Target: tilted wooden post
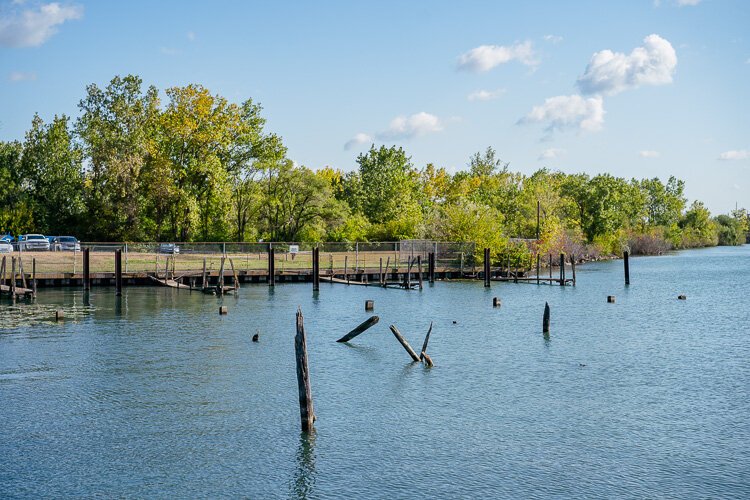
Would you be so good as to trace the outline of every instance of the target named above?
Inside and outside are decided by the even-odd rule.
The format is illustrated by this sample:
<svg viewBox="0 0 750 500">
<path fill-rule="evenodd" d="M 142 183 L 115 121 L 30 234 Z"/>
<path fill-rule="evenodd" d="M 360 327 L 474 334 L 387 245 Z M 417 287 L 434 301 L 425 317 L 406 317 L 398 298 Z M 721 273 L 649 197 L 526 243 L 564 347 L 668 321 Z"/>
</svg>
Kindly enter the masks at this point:
<svg viewBox="0 0 750 500">
<path fill-rule="evenodd" d="M 312 432 L 315 418 L 310 380 L 307 350 L 303 315 L 300 307 L 296 314 L 296 327 L 295 346 L 296 366 L 298 386 L 298 391 L 300 408 L 301 426 L 303 432 Z"/>
<path fill-rule="evenodd" d="M 484 248 L 484 287 L 488 288 L 491 286 L 490 281 L 490 248 Z"/>
<path fill-rule="evenodd" d="M 624 259 L 624 268 L 625 284 L 628 285 L 630 284 L 629 267 L 629 252 L 625 251 L 623 255 Z"/>
<path fill-rule="evenodd" d="M 543 318 L 543 333 L 549 333 L 550 321 L 550 308 L 547 302 L 545 302 L 545 306 Z"/>
<path fill-rule="evenodd" d="M 347 342 L 351 340 L 379 322 L 379 316 L 373 316 L 368 319 L 356 327 L 344 336 L 336 341 L 340 343 Z"/>
<path fill-rule="evenodd" d="M 395 325 L 390 325 L 390 328 L 395 337 L 404 348 L 412 359 L 413 361 L 417 362 L 421 361 L 419 357 L 403 336 L 396 327 Z"/>
<path fill-rule="evenodd" d="M 428 266 L 428 275 L 429 283 L 434 283 L 435 281 L 436 254 L 435 252 L 430 252 L 428 259 L 429 259 Z"/>
</svg>

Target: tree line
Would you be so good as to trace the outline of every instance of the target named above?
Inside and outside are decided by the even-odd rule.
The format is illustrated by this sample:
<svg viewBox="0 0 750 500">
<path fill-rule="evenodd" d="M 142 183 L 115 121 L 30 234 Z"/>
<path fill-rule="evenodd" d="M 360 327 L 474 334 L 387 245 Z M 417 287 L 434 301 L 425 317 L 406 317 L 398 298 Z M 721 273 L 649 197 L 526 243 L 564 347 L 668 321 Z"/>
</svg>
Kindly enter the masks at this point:
<svg viewBox="0 0 750 500">
<path fill-rule="evenodd" d="M 316 171 L 290 161 L 281 137 L 266 130 L 261 106 L 250 99 L 237 105 L 197 84 L 166 89 L 163 103 L 155 86 L 145 88 L 139 76 L 114 77 L 105 88 L 90 84 L 79 104 L 80 115 L 74 120 L 62 114 L 47 124 L 36 114 L 23 141 L 0 142 L 0 229 L 14 233 L 74 234 L 88 241 L 381 241 L 418 238 L 476 242 L 478 247 L 489 246 L 499 253 L 515 249 L 514 238 L 535 239 L 535 249 L 543 252 L 618 253 L 627 246 L 635 253 L 657 253 L 673 248 L 743 243 L 749 225 L 744 209 L 714 218 L 699 200 L 687 206 L 683 180 L 625 179 L 608 175 L 569 174 L 542 169 L 528 176 L 511 170 L 491 147 L 470 157 L 466 168 L 451 174 L 446 168 L 430 164 L 417 168 L 402 147 L 373 146 L 356 158 L 357 168 L 347 173 L 327 166 Z M 537 226 L 537 202 L 541 210 Z"/>
</svg>

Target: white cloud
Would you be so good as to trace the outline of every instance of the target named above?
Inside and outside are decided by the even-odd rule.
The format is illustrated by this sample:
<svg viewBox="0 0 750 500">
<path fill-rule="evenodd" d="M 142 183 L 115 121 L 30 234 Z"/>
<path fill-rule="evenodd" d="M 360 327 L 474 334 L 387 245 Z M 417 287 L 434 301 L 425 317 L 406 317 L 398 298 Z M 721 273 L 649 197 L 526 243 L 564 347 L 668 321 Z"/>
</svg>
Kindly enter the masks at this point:
<svg viewBox="0 0 750 500">
<path fill-rule="evenodd" d="M 543 37 L 544 41 L 550 42 L 554 44 L 557 44 L 563 41 L 563 37 L 558 35 L 548 34 Z"/>
<path fill-rule="evenodd" d="M 566 151 L 564 149 L 556 148 L 550 148 L 545 150 L 539 155 L 538 160 L 549 160 L 556 159 L 563 155 Z"/>
<path fill-rule="evenodd" d="M 698 5 L 701 1 L 702 0 L 676 0 L 677 5 L 681 7 L 686 6 L 694 6 Z"/>
<path fill-rule="evenodd" d="M 26 72 L 14 71 L 9 74 L 8 80 L 12 82 L 33 81 L 37 79 L 36 73 L 30 72 Z"/>
<path fill-rule="evenodd" d="M 586 98 L 579 95 L 572 95 L 568 96 L 557 96 L 546 99 L 543 105 L 535 106 L 529 114 L 520 120 L 518 124 L 535 123 L 547 123 L 546 130 L 551 133 L 556 130 L 562 131 L 572 129 L 587 131 L 595 131 L 600 130 L 604 122 L 604 115 L 603 100 L 601 96 Z"/>
<path fill-rule="evenodd" d="M 345 150 L 349 150 L 357 146 L 369 143 L 372 143 L 372 138 L 370 135 L 363 133 L 357 133 L 354 137 L 345 143 L 344 148 Z"/>
<path fill-rule="evenodd" d="M 584 95 L 600 94 L 613 95 L 628 89 L 636 88 L 642 85 L 659 85 L 671 83 L 677 63 L 676 53 L 670 42 L 655 33 L 646 37 L 643 42 L 643 46 L 635 48 L 629 55 L 605 50 L 594 53 L 584 73 L 576 82 Z"/>
<path fill-rule="evenodd" d="M 441 121 L 437 116 L 424 112 L 420 112 L 409 116 L 400 116 L 393 119 L 390 124 L 387 130 L 381 132 L 376 135 L 380 140 L 400 140 L 409 139 L 431 133 L 442 131 L 444 127 Z"/>
<path fill-rule="evenodd" d="M 520 43 L 516 43 L 510 46 L 484 45 L 475 48 L 463 54 L 459 57 L 457 66 L 459 70 L 464 70 L 474 72 L 485 72 L 497 66 L 511 61 L 516 60 L 527 66 L 535 66 L 538 62 L 536 59 L 532 43 L 529 41 Z"/>
<path fill-rule="evenodd" d="M 730 150 L 720 154 L 718 159 L 727 161 L 736 160 L 745 160 L 750 159 L 750 151 L 746 150 Z"/>
<path fill-rule="evenodd" d="M 652 150 L 643 150 L 639 152 L 639 156 L 643 158 L 651 158 L 651 159 L 660 157 L 660 153 L 656 151 Z"/>
<path fill-rule="evenodd" d="M 487 101 L 496 99 L 506 92 L 506 90 L 502 88 L 492 90 L 478 90 L 471 93 L 466 97 L 470 101 Z"/>
<path fill-rule="evenodd" d="M 79 6 L 64 6 L 55 2 L 40 5 L 37 9 L 28 9 L 20 11 L 16 11 L 12 14 L 0 17 L 0 45 L 8 47 L 29 47 L 38 46 L 42 44 L 57 32 L 58 26 L 67 21 L 81 18 L 83 14 L 83 8 Z"/>
</svg>

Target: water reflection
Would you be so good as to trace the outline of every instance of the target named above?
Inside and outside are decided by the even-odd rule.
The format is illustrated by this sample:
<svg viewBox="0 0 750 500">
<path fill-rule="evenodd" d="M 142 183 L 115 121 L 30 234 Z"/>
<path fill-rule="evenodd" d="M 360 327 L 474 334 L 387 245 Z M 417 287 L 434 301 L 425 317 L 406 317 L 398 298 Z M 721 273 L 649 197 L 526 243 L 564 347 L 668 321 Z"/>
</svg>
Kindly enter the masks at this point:
<svg viewBox="0 0 750 500">
<path fill-rule="evenodd" d="M 314 490 L 317 474 L 315 466 L 315 433 L 303 433 L 300 434 L 300 438 L 296 456 L 296 467 L 290 494 L 291 498 L 306 499 L 311 497 Z"/>
</svg>

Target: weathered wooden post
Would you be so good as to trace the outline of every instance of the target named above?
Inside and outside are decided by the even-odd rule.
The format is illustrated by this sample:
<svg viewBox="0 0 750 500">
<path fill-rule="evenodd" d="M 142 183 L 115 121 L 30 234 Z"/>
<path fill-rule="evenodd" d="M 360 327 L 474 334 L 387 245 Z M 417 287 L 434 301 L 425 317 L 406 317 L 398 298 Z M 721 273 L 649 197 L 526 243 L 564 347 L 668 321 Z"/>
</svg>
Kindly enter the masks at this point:
<svg viewBox="0 0 750 500">
<path fill-rule="evenodd" d="M 64 311 L 61 309 L 57 309 L 55 312 L 55 321 L 59 322 L 64 320 Z"/>
<path fill-rule="evenodd" d="M 625 284 L 628 285 L 630 284 L 629 267 L 629 253 L 628 251 L 624 251 L 623 258 L 624 256 L 624 268 Z"/>
<path fill-rule="evenodd" d="M 572 254 L 570 259 L 572 270 L 572 274 L 573 286 L 576 286 L 576 263 L 575 256 L 576 255 Z"/>
<path fill-rule="evenodd" d="M 416 353 L 403 336 L 396 327 L 395 325 L 390 325 L 390 328 L 395 337 L 407 352 L 413 361 L 418 362 L 421 360 Z"/>
<path fill-rule="evenodd" d="M 560 286 L 564 286 L 565 284 L 565 257 L 563 253 L 561 253 L 560 256 Z"/>
<path fill-rule="evenodd" d="M 347 284 L 349 284 L 348 269 L 348 255 L 345 256 L 344 273 L 344 279 L 346 280 Z"/>
<path fill-rule="evenodd" d="M 227 315 L 228 313 L 228 308 L 229 307 L 221 305 L 219 309 L 219 314 L 222 315 Z"/>
<path fill-rule="evenodd" d="M 115 288 L 116 296 L 122 296 L 122 250 L 118 249 L 115 252 Z"/>
<path fill-rule="evenodd" d="M 383 274 L 383 266 L 382 257 L 380 257 L 379 262 L 379 283 L 381 287 L 382 287 L 384 283 Z"/>
<path fill-rule="evenodd" d="M 313 291 L 315 292 L 319 291 L 319 248 L 315 247 L 312 251 L 313 263 L 312 262 L 313 284 Z"/>
<path fill-rule="evenodd" d="M 12 301 L 15 301 L 16 297 L 16 257 L 11 257 L 11 273 L 10 292 Z"/>
<path fill-rule="evenodd" d="M 494 297 L 493 300 L 493 306 L 494 308 L 501 307 L 502 303 L 500 298 L 496 297 Z"/>
<path fill-rule="evenodd" d="M 311 386 L 310 382 L 307 349 L 303 315 L 300 307 L 296 314 L 296 325 L 295 348 L 296 365 L 301 423 L 302 432 L 309 432 L 313 431 L 313 425 L 315 418 Z"/>
<path fill-rule="evenodd" d="M 427 366 L 433 366 L 433 363 L 429 355 L 427 355 L 426 351 L 430 337 L 433 326 L 433 323 L 431 322 L 423 344 L 422 349 L 420 355 L 420 360 L 424 361 Z"/>
<path fill-rule="evenodd" d="M 37 292 L 36 269 L 36 259 L 32 257 L 32 295 L 35 299 L 36 298 Z"/>
<path fill-rule="evenodd" d="M 390 270 L 390 256 L 388 256 L 387 259 L 384 277 L 383 276 L 383 281 L 382 286 L 385 288 L 387 286 L 388 274 Z"/>
<path fill-rule="evenodd" d="M 491 286 L 490 279 L 490 248 L 484 248 L 484 287 L 488 288 Z"/>
<path fill-rule="evenodd" d="M 553 263 L 551 254 L 549 254 L 549 283 L 550 285 L 553 283 L 552 270 L 552 263 Z"/>
<path fill-rule="evenodd" d="M 540 269 L 541 271 L 540 264 L 540 256 L 538 252 L 536 255 L 536 284 L 539 285 L 540 283 Z"/>
<path fill-rule="evenodd" d="M 611 295 L 609 296 L 607 296 L 607 302 L 610 303 L 615 303 L 616 299 L 616 297 Z"/>
<path fill-rule="evenodd" d="M 83 251 L 83 287 L 84 291 L 90 291 L 91 284 L 90 279 L 90 248 L 85 248 Z"/>
<path fill-rule="evenodd" d="M 275 287 L 275 268 L 274 249 L 272 243 L 269 242 L 267 252 L 268 250 L 268 286 Z"/>
<path fill-rule="evenodd" d="M 435 281 L 436 254 L 435 252 L 430 252 L 428 258 L 429 259 L 428 266 L 428 275 L 429 283 L 434 283 Z"/>
<path fill-rule="evenodd" d="M 421 259 L 421 255 L 416 256 L 417 261 L 418 277 L 419 289 L 422 290 L 423 288 L 423 281 L 422 270 Z"/>
<path fill-rule="evenodd" d="M 379 322 L 379 316 L 373 316 L 368 319 L 356 327 L 344 336 L 336 341 L 340 343 L 347 342 L 351 340 Z"/>
<path fill-rule="evenodd" d="M 545 302 L 545 306 L 543 318 L 543 333 L 547 334 L 548 332 L 549 334 L 550 320 L 550 308 L 547 302 Z"/>
</svg>

